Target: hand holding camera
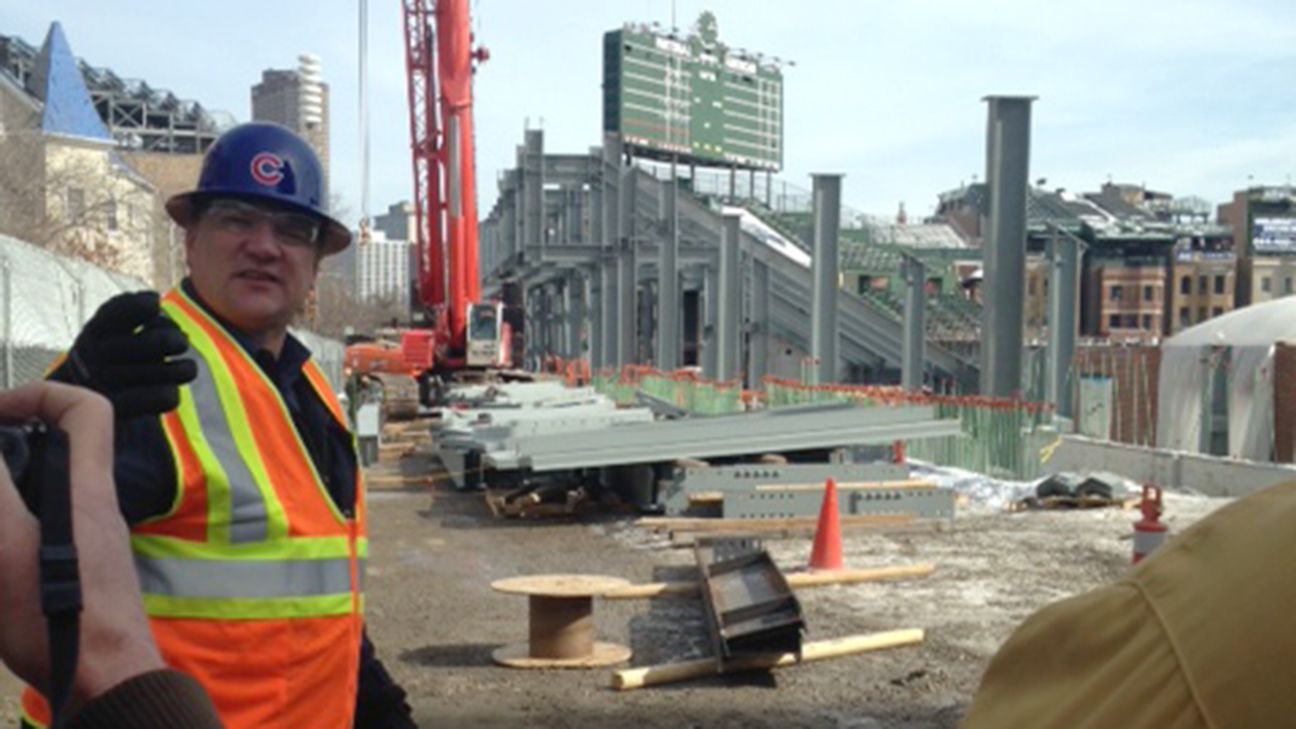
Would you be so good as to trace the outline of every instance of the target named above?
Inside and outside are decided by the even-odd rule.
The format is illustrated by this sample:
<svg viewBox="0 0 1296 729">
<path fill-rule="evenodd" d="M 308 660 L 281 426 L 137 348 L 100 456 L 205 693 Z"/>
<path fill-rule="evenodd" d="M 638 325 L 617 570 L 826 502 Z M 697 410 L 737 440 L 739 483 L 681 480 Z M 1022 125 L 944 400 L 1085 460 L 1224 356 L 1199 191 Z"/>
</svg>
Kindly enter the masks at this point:
<svg viewBox="0 0 1296 729">
<path fill-rule="evenodd" d="M 130 677 L 163 667 L 141 607 L 142 601 L 130 552 L 128 529 L 119 513 L 112 473 L 112 411 L 107 401 L 90 391 L 53 383 L 40 383 L 0 393 L 0 419 L 8 423 L 37 421 L 67 434 L 66 474 L 70 484 L 73 534 L 80 562 L 81 590 L 85 607 L 79 632 L 81 643 L 73 690 L 76 701 L 96 696 Z M 42 609 L 38 555 L 41 549 L 41 527 L 17 490 L 8 468 L 0 465 L 0 660 L 20 677 L 40 688 L 49 687 L 51 665 Z M 39 491 L 41 442 L 41 427 L 27 424 L 18 436 L 30 450 L 23 471 L 30 490 Z M 10 428 L 11 443 L 16 430 Z"/>
</svg>

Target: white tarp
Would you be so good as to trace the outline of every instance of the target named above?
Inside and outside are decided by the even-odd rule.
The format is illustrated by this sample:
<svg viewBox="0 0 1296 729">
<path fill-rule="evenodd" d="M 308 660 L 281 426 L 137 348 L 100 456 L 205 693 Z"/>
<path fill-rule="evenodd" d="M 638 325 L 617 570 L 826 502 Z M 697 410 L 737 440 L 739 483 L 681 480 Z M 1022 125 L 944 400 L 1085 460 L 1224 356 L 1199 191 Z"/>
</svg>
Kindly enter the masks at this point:
<svg viewBox="0 0 1296 729">
<path fill-rule="evenodd" d="M 1107 440 L 1111 438 L 1113 382 L 1110 377 L 1082 377 L 1079 381 L 1079 392 L 1078 429 L 1081 434 L 1096 439 Z"/>
<path fill-rule="evenodd" d="M 1188 329 L 1163 342 L 1159 378 L 1159 407 L 1157 427 L 1157 443 L 1159 447 L 1192 452 L 1200 452 L 1202 415 L 1205 394 L 1215 371 L 1225 360 L 1228 402 L 1228 455 L 1251 460 L 1266 461 L 1271 459 L 1273 446 L 1273 375 L 1274 343 L 1296 341 L 1296 297 L 1288 297 L 1243 308 Z"/>
<path fill-rule="evenodd" d="M 55 356 L 69 348 L 84 324 L 105 301 L 121 293 L 151 288 L 143 280 L 97 267 L 87 262 L 53 254 L 32 244 L 0 234 L 0 387 L 12 386 L 39 379 Z M 341 342 L 296 329 L 293 333 L 302 338 L 336 389 L 341 389 L 344 348 Z"/>
<path fill-rule="evenodd" d="M 1273 414 L 1273 392 L 1274 346 L 1233 347 L 1230 364 L 1228 397 L 1229 401 L 1229 456 L 1256 461 L 1271 461 L 1274 441 Z"/>
<path fill-rule="evenodd" d="M 1198 453 L 1201 436 L 1201 424 L 1204 389 L 1208 379 L 1210 349 L 1192 346 L 1170 347 L 1168 342 L 1163 344 L 1158 381 L 1157 446 L 1161 448 Z"/>
</svg>

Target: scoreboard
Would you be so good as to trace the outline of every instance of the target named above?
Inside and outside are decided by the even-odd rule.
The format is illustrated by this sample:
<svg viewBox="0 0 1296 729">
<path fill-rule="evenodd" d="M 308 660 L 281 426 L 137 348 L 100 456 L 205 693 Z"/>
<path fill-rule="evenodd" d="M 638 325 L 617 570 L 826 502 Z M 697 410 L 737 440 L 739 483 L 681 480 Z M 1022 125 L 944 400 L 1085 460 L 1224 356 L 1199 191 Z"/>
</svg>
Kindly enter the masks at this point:
<svg viewBox="0 0 1296 729">
<path fill-rule="evenodd" d="M 684 36 L 645 26 L 629 24 L 604 35 L 604 131 L 620 134 L 627 148 L 642 156 L 744 168 L 779 171 L 783 158 L 783 106 L 782 73 L 778 64 L 718 42 L 714 15 L 704 11 L 691 35 Z"/>
</svg>

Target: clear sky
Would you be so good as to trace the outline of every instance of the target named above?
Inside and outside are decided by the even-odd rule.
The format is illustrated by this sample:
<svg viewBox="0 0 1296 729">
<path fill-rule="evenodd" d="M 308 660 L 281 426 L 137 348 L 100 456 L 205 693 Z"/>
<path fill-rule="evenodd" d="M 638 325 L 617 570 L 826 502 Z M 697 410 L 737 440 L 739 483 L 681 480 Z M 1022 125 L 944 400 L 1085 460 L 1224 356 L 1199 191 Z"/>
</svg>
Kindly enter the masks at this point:
<svg viewBox="0 0 1296 729">
<path fill-rule="evenodd" d="M 1170 0 L 1059 2 L 1052 0 L 930 0 L 674 1 L 676 24 L 687 28 L 704 8 L 716 13 L 722 42 L 795 61 L 785 72 L 785 178 L 808 189 L 810 172 L 844 172 L 843 202 L 862 211 L 891 216 L 902 200 L 912 216 L 930 212 L 938 193 L 984 174 L 985 107 L 979 99 L 988 94 L 1035 94 L 1031 177 L 1070 190 L 1094 190 L 1107 178 L 1220 202 L 1247 184 L 1283 184 L 1296 172 L 1296 3 L 1291 0 Z M 51 20 L 61 21 L 75 53 L 89 61 L 248 120 L 251 88 L 264 68 L 293 68 L 300 51 L 321 55 L 325 80 L 331 84 L 332 178 L 354 222 L 359 214 L 357 0 L 226 0 L 219 2 L 132 0 L 0 0 L 0 31 L 40 44 Z M 625 21 L 671 22 L 671 0 L 471 0 L 477 37 L 493 56 L 477 73 L 478 195 L 483 214 L 496 199 L 495 176 L 511 165 L 525 125 L 544 126 L 548 152 L 577 152 L 599 143 L 601 131 L 601 36 Z M 398 0 L 370 0 L 371 208 L 374 213 L 411 194 L 403 41 Z"/>
</svg>

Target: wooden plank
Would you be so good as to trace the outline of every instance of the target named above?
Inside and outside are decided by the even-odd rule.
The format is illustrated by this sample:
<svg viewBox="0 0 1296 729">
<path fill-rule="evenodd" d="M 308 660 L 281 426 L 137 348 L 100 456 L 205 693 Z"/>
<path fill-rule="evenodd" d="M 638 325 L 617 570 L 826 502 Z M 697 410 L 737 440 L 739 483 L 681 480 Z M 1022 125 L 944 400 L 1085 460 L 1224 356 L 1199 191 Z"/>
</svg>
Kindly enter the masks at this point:
<svg viewBox="0 0 1296 729">
<path fill-rule="evenodd" d="M 737 658 L 723 664 L 713 658 L 619 670 L 613 673 L 611 684 L 613 689 L 622 691 L 682 681 L 714 674 L 767 669 L 858 654 L 890 648 L 921 643 L 924 639 L 924 631 L 920 629 L 905 629 L 878 633 L 853 635 L 830 640 L 803 643 L 800 658 L 795 653 Z"/>
<path fill-rule="evenodd" d="M 687 499 L 689 506 L 700 505 L 708 505 L 723 504 L 725 494 L 721 491 L 702 491 L 692 493 L 688 495 Z"/>
<path fill-rule="evenodd" d="M 690 517 L 643 517 L 635 523 L 639 526 L 660 531 L 701 531 L 710 532 L 725 531 L 736 532 L 779 531 L 809 528 L 814 529 L 817 525 L 817 516 L 749 519 Z M 889 514 L 885 515 L 846 515 L 839 518 L 840 526 L 889 526 L 905 524 L 917 519 L 914 514 Z"/>
<path fill-rule="evenodd" d="M 367 485 L 376 486 L 413 485 L 434 485 L 435 479 L 429 475 L 397 476 L 375 475 L 373 476 L 367 476 L 363 479 Z"/>
<path fill-rule="evenodd" d="M 934 572 L 935 565 L 928 563 L 862 569 L 854 569 L 786 574 L 788 585 L 794 589 L 798 589 L 839 584 L 850 584 L 922 577 L 926 577 Z M 601 598 L 614 600 L 648 599 L 697 595 L 699 583 L 695 581 L 665 582 L 634 584 L 604 592 Z"/>
</svg>

